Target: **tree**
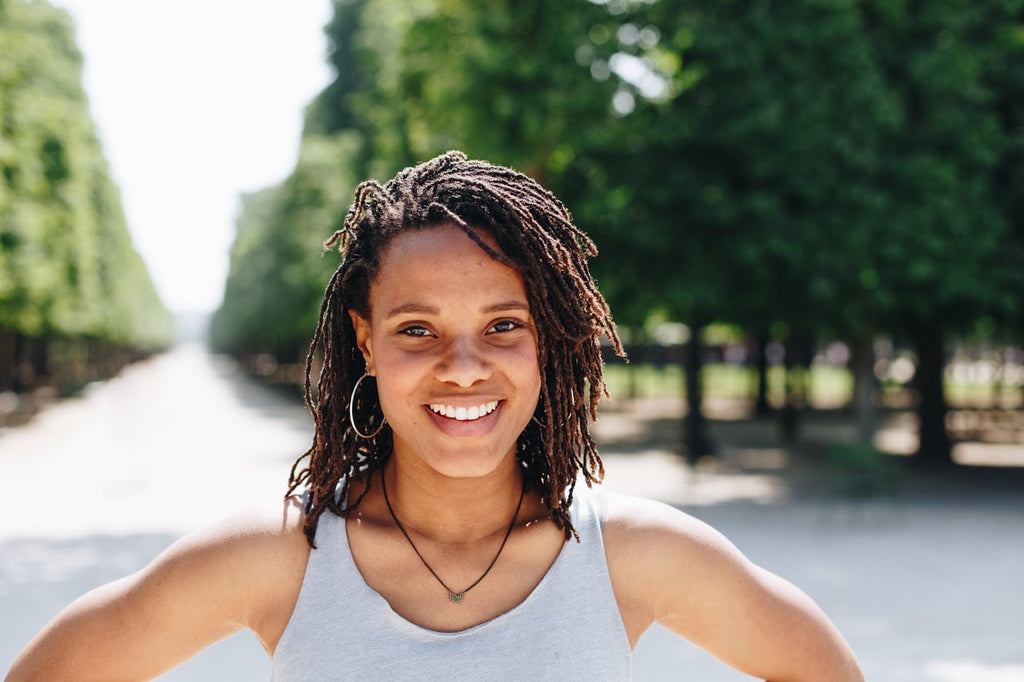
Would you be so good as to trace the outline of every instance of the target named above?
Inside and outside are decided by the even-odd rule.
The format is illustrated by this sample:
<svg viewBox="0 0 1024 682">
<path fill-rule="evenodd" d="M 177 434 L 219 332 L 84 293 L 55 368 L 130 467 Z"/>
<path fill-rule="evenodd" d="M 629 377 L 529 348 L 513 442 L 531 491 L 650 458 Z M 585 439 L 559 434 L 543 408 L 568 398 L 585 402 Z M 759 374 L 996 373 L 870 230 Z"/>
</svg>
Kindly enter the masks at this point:
<svg viewBox="0 0 1024 682">
<path fill-rule="evenodd" d="M 402 167 L 452 148 L 518 168 L 536 177 L 565 201 L 603 250 L 592 268 L 620 323 L 641 329 L 651 318 L 684 321 L 692 330 L 687 439 L 691 457 L 709 450 L 700 408 L 700 329 L 714 321 L 731 322 L 804 351 L 820 336 L 851 339 L 860 378 L 864 440 L 871 437 L 871 345 L 878 332 L 917 337 L 922 366 L 922 456 L 948 462 L 948 444 L 936 436 L 941 420 L 942 335 L 968 328 L 981 316 L 1011 322 L 1021 306 L 1020 148 L 1019 73 L 1021 0 L 1005 0 L 983 6 L 961 0 L 939 6 L 881 0 L 801 0 L 790 3 L 681 2 L 492 3 L 485 6 L 465 0 L 338 0 L 329 30 L 337 79 L 310 107 L 306 135 L 327 150 L 312 166 L 245 211 L 261 227 L 241 230 L 278 243 L 276 260 L 261 281 L 281 295 L 278 314 L 253 318 L 292 320 L 289 312 L 311 307 L 310 283 L 289 287 L 283 273 L 306 267 L 305 248 L 286 246 L 304 230 L 329 234 L 329 205 L 359 178 L 388 178 Z M 235 269 L 241 278 L 264 271 L 240 261 Z M 346 179 L 331 189 L 321 176 L 326 172 Z M 232 299 L 251 287 L 230 285 Z"/>
<path fill-rule="evenodd" d="M 630 36 L 648 30 L 662 37 L 653 45 L 623 45 L 666 81 L 662 92 L 646 98 L 637 86 L 638 106 L 629 116 L 633 130 L 617 182 L 634 188 L 628 211 L 629 232 L 622 233 L 640 263 L 638 288 L 659 293 L 659 307 L 691 327 L 693 344 L 688 368 L 690 404 L 686 441 L 692 458 L 709 450 L 700 413 L 700 330 L 714 320 L 731 321 L 763 333 L 779 321 L 795 335 L 805 336 L 827 325 L 860 324 L 860 320 L 843 321 L 838 303 L 852 292 L 863 293 L 859 264 L 848 262 L 849 246 L 868 227 L 866 205 L 875 200 L 871 185 L 880 123 L 886 120 L 887 101 L 861 30 L 856 3 L 807 1 L 782 4 L 692 3 L 664 0 L 637 14 Z"/>
<path fill-rule="evenodd" d="M 295 363 L 304 356 L 315 325 L 325 285 L 337 264 L 337 255 L 323 252 L 322 243 L 337 227 L 356 182 L 346 161 L 359 147 L 359 139 L 351 134 L 342 133 L 331 137 L 305 136 L 296 168 L 282 184 L 243 197 L 225 290 L 224 301 L 211 321 L 211 338 L 216 348 L 238 352 L 269 352 L 285 363 Z"/>
<path fill-rule="evenodd" d="M 944 466 L 952 463 L 950 442 L 945 426 L 946 403 L 943 392 L 946 334 L 968 329 L 979 316 L 1002 309 L 1008 302 L 999 286 L 1008 265 L 1000 253 L 1010 234 L 993 192 L 992 177 L 1006 141 L 993 107 L 994 95 L 983 83 L 985 54 L 1001 30 L 982 5 L 965 1 L 934 4 L 919 2 L 893 3 L 880 0 L 864 3 L 868 37 L 872 40 L 889 89 L 896 95 L 899 105 L 898 125 L 884 138 L 882 183 L 887 190 L 881 215 L 887 228 L 878 271 L 880 285 L 896 298 L 896 307 L 887 319 L 893 330 L 908 336 L 917 351 L 920 431 L 919 463 Z"/>
<path fill-rule="evenodd" d="M 70 17 L 45 3 L 10 0 L 0 5 L 0 142 L 0 357 L 0 366 L 10 367 L 19 362 L 12 349 L 20 348 L 35 357 L 28 363 L 45 372 L 50 339 L 72 339 L 154 349 L 168 343 L 172 335 L 171 318 L 160 302 L 142 260 L 132 245 L 118 197 L 93 129 L 81 80 L 81 57 L 75 45 Z M 11 384 L 11 377 L 0 377 L 0 390 Z"/>
<path fill-rule="evenodd" d="M 366 131 L 370 175 L 384 179 L 399 169 L 456 147 L 470 155 L 513 166 L 551 186 L 573 160 L 580 137 L 595 131 L 595 120 L 606 120 L 611 94 L 610 86 L 595 83 L 585 67 L 578 63 L 574 52 L 586 39 L 588 27 L 609 15 L 604 8 L 588 3 L 570 6 L 558 3 L 505 1 L 483 5 L 462 0 L 442 0 L 413 4 L 391 0 L 367 0 L 359 17 L 359 30 L 349 40 L 356 45 L 360 72 L 373 75 L 347 99 Z"/>
<path fill-rule="evenodd" d="M 307 114 L 305 145 L 324 148 L 315 161 L 303 158 L 285 185 L 248 199 L 239 225 L 224 305 L 215 320 L 216 339 L 225 347 L 272 347 L 314 327 L 300 321 L 316 311 L 309 281 L 285 283 L 286 273 L 308 268 L 309 241 L 299 244 L 296 235 L 329 235 L 345 209 L 338 196 L 349 196 L 357 181 L 368 176 L 384 179 L 403 167 L 458 146 L 471 155 L 514 166 L 541 179 L 556 190 L 583 130 L 598 129 L 595 120 L 607 120 L 610 88 L 595 86 L 590 74 L 574 57 L 577 41 L 585 39 L 588 17 L 607 17 L 606 9 L 592 5 L 574 8 L 548 3 L 501 3 L 485 6 L 460 0 L 410 4 L 394 0 L 336 1 L 334 18 L 327 28 L 337 77 L 314 102 Z M 248 294 L 257 280 L 263 289 L 257 302 Z M 274 242 L 273 256 L 257 254 Z M 313 266 L 311 280 L 323 273 Z"/>
<path fill-rule="evenodd" d="M 370 88 L 366 71 L 361 64 L 357 40 L 360 18 L 367 0 L 334 0 L 332 18 L 324 30 L 329 42 L 328 61 L 334 71 L 334 79 L 313 101 L 307 108 L 304 125 L 304 135 L 328 135 L 344 130 L 357 130 L 365 128 L 365 123 L 357 113 L 353 101 L 353 94 Z"/>
<path fill-rule="evenodd" d="M 269 353 L 288 364 L 303 356 L 316 323 L 322 292 L 337 261 L 320 247 L 338 226 L 352 191 L 372 166 L 374 120 L 362 115 L 358 99 L 377 86 L 376 73 L 365 66 L 365 53 L 359 45 L 366 0 L 335 0 L 333 18 L 325 29 L 331 48 L 329 59 L 335 70 L 335 79 L 316 97 L 307 110 L 300 153 L 294 170 L 283 183 L 243 197 L 234 240 L 223 301 L 211 320 L 211 341 L 217 349 L 239 353 Z"/>
<path fill-rule="evenodd" d="M 1024 60 L 1024 0 L 1005 0 L 985 4 L 989 24 L 994 27 L 992 40 L 982 54 L 981 86 L 992 94 L 991 106 L 998 120 L 1005 144 L 993 171 L 992 183 L 995 202 L 1008 226 L 1008 239 L 999 249 L 1003 262 L 998 271 L 1007 277 L 1005 281 L 997 285 L 1007 298 L 993 316 L 1008 338 L 1024 341 L 1024 326 L 1021 322 L 1024 311 L 1024 268 L 1019 267 L 1024 261 L 1024 134 L 1024 68 L 1020 68 Z"/>
</svg>

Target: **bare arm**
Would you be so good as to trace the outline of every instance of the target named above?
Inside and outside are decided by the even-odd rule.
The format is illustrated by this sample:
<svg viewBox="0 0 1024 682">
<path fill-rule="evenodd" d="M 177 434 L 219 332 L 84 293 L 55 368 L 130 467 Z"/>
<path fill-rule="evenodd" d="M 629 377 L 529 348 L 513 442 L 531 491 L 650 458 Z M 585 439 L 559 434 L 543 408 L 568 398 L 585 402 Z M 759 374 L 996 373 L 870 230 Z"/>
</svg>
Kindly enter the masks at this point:
<svg viewBox="0 0 1024 682">
<path fill-rule="evenodd" d="M 863 677 L 849 645 L 821 610 L 806 594 L 777 576 L 753 564 L 718 532 L 689 516 L 666 505 L 636 498 L 612 497 L 605 534 L 610 570 L 624 620 L 633 643 L 655 621 L 740 671 L 773 682 L 863 682 Z"/>
<path fill-rule="evenodd" d="M 246 626 L 254 630 L 268 650 L 272 651 L 296 600 L 308 554 L 301 528 L 301 510 L 295 501 L 288 501 L 283 511 L 262 519 L 237 519 L 205 532 L 192 534 L 176 542 L 143 570 L 85 594 L 62 611 L 27 646 L 11 668 L 6 681 L 41 680 L 147 680 L 169 670 L 207 646 Z"/>
</svg>

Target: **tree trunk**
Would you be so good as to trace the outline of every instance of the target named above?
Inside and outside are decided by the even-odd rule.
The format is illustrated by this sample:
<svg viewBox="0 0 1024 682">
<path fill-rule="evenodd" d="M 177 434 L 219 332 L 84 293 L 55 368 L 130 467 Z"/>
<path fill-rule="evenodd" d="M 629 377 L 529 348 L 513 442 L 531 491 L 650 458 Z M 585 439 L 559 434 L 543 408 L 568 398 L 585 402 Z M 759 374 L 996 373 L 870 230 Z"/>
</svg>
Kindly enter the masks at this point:
<svg viewBox="0 0 1024 682">
<path fill-rule="evenodd" d="M 1004 349 L 1000 349 L 995 355 L 998 363 L 995 372 L 991 386 L 991 407 L 995 409 L 1009 409 L 1009 405 L 1006 404 L 1004 399 L 1006 386 L 1005 380 L 1008 361 L 1008 350 Z"/>
<path fill-rule="evenodd" d="M 872 334 L 866 334 L 855 341 L 852 345 L 852 367 L 854 375 L 854 407 L 858 425 L 859 440 L 864 443 L 872 444 L 877 431 L 878 413 L 873 397 L 876 385 L 876 378 L 874 372 L 874 357 L 873 338 Z"/>
<path fill-rule="evenodd" d="M 36 385 L 49 381 L 51 377 L 50 358 L 50 342 L 48 338 L 44 337 L 36 337 L 30 341 L 27 360 L 31 365 Z"/>
<path fill-rule="evenodd" d="M 15 332 L 9 329 L 0 328 L 0 392 L 13 390 L 14 386 L 14 372 L 16 359 L 15 354 Z"/>
<path fill-rule="evenodd" d="M 707 423 L 702 411 L 703 393 L 702 377 L 703 361 L 702 324 L 691 324 L 691 337 L 686 346 L 684 371 L 687 405 L 687 411 L 684 420 L 684 441 L 687 461 L 691 464 L 696 463 L 701 457 L 714 454 L 713 445 L 707 433 Z"/>
<path fill-rule="evenodd" d="M 14 335 L 13 354 L 14 359 L 13 370 L 13 378 L 12 387 L 15 393 L 27 393 L 33 386 L 33 380 L 31 364 L 26 361 L 28 338 L 16 331 Z"/>
<path fill-rule="evenodd" d="M 631 405 L 640 395 L 640 383 L 638 375 L 640 367 L 644 367 L 648 360 L 647 337 L 640 331 L 634 331 L 633 338 L 635 341 L 630 350 L 629 364 L 625 364 L 627 381 L 627 393 L 626 398 Z"/>
<path fill-rule="evenodd" d="M 915 329 L 914 342 L 918 358 L 916 381 L 919 394 L 918 406 L 919 428 L 919 448 L 916 454 L 916 463 L 932 467 L 943 467 L 953 465 L 952 446 L 946 428 L 947 404 L 944 396 L 943 377 L 945 366 L 945 352 L 941 324 L 936 320 L 927 320 Z"/>
<path fill-rule="evenodd" d="M 799 417 L 807 402 L 809 365 L 810 361 L 810 341 L 802 332 L 791 332 L 785 343 L 785 404 L 780 416 L 780 429 L 784 442 L 791 443 L 796 441 L 799 430 Z"/>
<path fill-rule="evenodd" d="M 768 362 L 767 353 L 768 339 L 766 335 L 762 334 L 756 338 L 757 348 L 757 391 L 755 409 L 755 414 L 760 417 L 766 416 L 771 413 L 771 409 L 768 400 Z"/>
</svg>

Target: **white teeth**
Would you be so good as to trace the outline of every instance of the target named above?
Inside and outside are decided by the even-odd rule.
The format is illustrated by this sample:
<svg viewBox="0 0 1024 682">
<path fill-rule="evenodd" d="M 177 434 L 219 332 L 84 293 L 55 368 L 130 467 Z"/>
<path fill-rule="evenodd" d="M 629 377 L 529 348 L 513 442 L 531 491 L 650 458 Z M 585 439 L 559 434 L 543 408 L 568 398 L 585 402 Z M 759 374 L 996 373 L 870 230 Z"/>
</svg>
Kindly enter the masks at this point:
<svg viewBox="0 0 1024 682">
<path fill-rule="evenodd" d="M 499 401 L 493 401 L 481 405 L 468 407 L 456 407 L 451 405 L 437 404 L 433 404 L 429 405 L 429 409 L 440 415 L 460 421 L 469 421 L 477 419 L 491 413 L 497 408 Z"/>
</svg>

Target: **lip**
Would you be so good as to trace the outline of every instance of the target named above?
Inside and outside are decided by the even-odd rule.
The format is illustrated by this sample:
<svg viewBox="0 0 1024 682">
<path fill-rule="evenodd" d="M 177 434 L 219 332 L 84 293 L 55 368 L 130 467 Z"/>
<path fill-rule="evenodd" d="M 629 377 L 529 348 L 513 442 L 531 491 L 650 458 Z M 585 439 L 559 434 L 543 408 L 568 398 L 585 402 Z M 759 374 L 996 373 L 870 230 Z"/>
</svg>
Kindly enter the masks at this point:
<svg viewBox="0 0 1024 682">
<path fill-rule="evenodd" d="M 424 405 L 423 409 L 432 421 L 441 431 L 447 435 L 458 437 L 471 437 L 484 435 L 490 431 L 497 422 L 505 404 L 505 400 L 498 400 L 497 405 L 492 411 L 485 415 L 472 420 L 459 420 L 438 414 L 430 409 L 429 405 Z M 460 407 L 473 407 L 494 401 L 483 400 L 468 405 L 464 399 L 456 403 L 445 401 L 432 402 L 431 404 L 442 404 Z"/>
</svg>

